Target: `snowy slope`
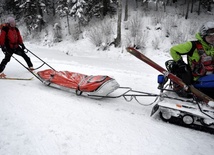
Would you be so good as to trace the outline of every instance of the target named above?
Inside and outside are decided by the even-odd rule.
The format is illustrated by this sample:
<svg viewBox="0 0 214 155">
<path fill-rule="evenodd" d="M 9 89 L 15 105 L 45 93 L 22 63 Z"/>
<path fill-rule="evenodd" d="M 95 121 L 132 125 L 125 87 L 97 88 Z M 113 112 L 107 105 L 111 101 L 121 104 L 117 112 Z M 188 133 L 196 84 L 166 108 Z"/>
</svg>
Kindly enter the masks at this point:
<svg viewBox="0 0 214 155">
<path fill-rule="evenodd" d="M 43 85 L 37 78 L 30 81 L 20 81 L 0 80 L 1 91 L 0 96 L 0 154 L 3 155 L 158 155 L 213 155 L 214 149 L 214 136 L 209 134 L 181 127 L 163 122 L 157 118 L 149 116 L 153 106 L 142 106 L 135 102 L 126 102 L 123 98 L 95 100 L 73 94 Z M 65 70 L 82 73 L 90 75 L 108 75 L 115 78 L 121 86 L 127 86 L 137 90 L 145 91 L 153 93 L 158 93 L 156 79 L 158 72 L 153 69 L 124 51 L 122 52 L 117 49 L 112 49 L 108 51 L 97 51 L 80 41 L 77 46 L 62 43 L 51 48 L 43 47 L 38 45 L 26 44 L 29 49 L 40 57 L 57 70 Z M 5 71 L 8 77 L 31 77 L 33 76 L 12 58 Z M 153 51 L 158 53 L 151 59 L 162 65 L 170 57 L 166 54 L 160 54 L 156 51 Z M 74 53 L 70 56 L 65 54 L 65 48 L 72 48 Z M 142 98 L 141 102 L 148 104 L 154 101 L 150 98 Z M 42 63 L 30 55 L 35 67 Z M 4 55 L 0 53 L 0 59 Z M 41 70 L 45 69 L 44 66 Z"/>
</svg>

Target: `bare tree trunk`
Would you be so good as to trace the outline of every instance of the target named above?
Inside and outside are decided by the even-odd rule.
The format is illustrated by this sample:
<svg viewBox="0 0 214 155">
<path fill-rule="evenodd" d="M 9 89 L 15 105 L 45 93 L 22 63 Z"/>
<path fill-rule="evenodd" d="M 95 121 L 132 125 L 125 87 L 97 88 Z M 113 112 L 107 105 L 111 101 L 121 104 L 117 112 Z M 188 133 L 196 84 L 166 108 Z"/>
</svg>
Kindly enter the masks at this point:
<svg viewBox="0 0 214 155">
<path fill-rule="evenodd" d="M 115 40 L 115 47 L 120 47 L 121 45 L 121 25 L 122 11 L 122 0 L 119 0 L 118 3 L 118 15 L 117 30 L 117 38 Z"/>
<path fill-rule="evenodd" d="M 37 14 L 40 15 L 40 11 L 39 4 L 38 0 L 36 2 L 36 4 Z M 39 20 L 38 24 L 38 26 L 39 24 L 38 29 L 40 33 L 42 29 L 41 21 L 41 18 L 37 19 Z"/>
<path fill-rule="evenodd" d="M 158 6 L 159 0 L 156 0 L 156 11 L 158 11 Z"/>
<path fill-rule="evenodd" d="M 106 16 L 108 8 L 109 0 L 102 0 L 103 6 L 103 16 Z"/>
<path fill-rule="evenodd" d="M 200 15 L 200 12 L 201 0 L 199 0 L 198 11 L 198 15 Z"/>
<path fill-rule="evenodd" d="M 146 7 L 148 10 L 149 6 L 149 0 L 146 0 L 145 4 L 146 2 Z"/>
<path fill-rule="evenodd" d="M 212 7 L 211 6 L 212 3 L 211 0 L 209 0 L 208 3 L 207 11 L 210 12 L 211 12 L 212 8 L 211 10 Z"/>
<path fill-rule="evenodd" d="M 164 0 L 163 4 L 164 6 L 164 12 L 166 12 L 166 2 L 167 4 L 166 0 Z"/>
<path fill-rule="evenodd" d="M 54 17 L 56 13 L 55 8 L 56 10 L 55 5 L 55 1 L 53 1 L 52 4 L 52 12 Z"/>
<path fill-rule="evenodd" d="M 190 1 L 192 0 L 188 0 L 187 3 L 187 7 L 185 19 L 189 18 L 188 17 L 189 9 Z"/>
<path fill-rule="evenodd" d="M 191 12 L 190 10 L 191 14 L 193 12 L 193 8 L 194 0 L 190 1 L 192 2 L 191 5 Z"/>
<path fill-rule="evenodd" d="M 136 10 L 138 7 L 138 2 L 139 1 L 135 0 L 136 6 Z"/>
<path fill-rule="evenodd" d="M 69 35 L 71 35 L 70 29 L 69 16 L 67 12 L 66 19 L 67 17 L 68 30 Z"/>
<path fill-rule="evenodd" d="M 124 21 L 127 21 L 128 19 L 128 0 L 126 0 L 125 7 L 125 11 L 124 16 L 125 14 L 124 18 Z"/>
</svg>

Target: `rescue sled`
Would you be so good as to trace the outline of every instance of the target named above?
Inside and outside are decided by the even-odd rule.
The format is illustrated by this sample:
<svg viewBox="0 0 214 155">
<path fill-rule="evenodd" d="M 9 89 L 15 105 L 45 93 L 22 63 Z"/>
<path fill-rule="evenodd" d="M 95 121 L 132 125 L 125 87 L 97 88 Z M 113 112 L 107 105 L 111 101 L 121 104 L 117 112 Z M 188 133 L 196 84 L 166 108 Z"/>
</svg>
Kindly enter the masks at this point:
<svg viewBox="0 0 214 155">
<path fill-rule="evenodd" d="M 116 80 L 108 76 L 104 75 L 87 75 L 79 73 L 68 71 L 58 71 L 56 70 L 46 62 L 38 56 L 28 49 L 24 49 L 27 50 L 24 52 L 32 54 L 35 57 L 43 63 L 39 66 L 34 69 L 37 70 L 43 67 L 44 66 L 48 67 L 49 69 L 42 70 L 37 72 L 33 71 L 33 72 L 28 69 L 24 64 L 13 56 L 12 57 L 21 65 L 26 69 L 35 77 L 44 84 L 48 86 L 56 88 L 62 90 L 68 91 L 80 96 L 80 95 L 89 97 L 90 98 L 100 99 L 101 98 L 118 98 L 122 97 L 127 101 L 129 102 L 133 100 L 137 101 L 139 104 L 147 106 L 153 104 L 156 100 L 153 102 L 149 104 L 144 104 L 140 101 L 139 101 L 138 97 L 156 97 L 156 98 L 160 95 L 145 92 L 132 90 L 132 88 L 128 87 L 120 87 L 120 86 Z"/>
<path fill-rule="evenodd" d="M 99 75 L 93 76 L 95 75 L 87 75 L 79 73 L 67 71 L 56 71 L 52 69 L 48 69 L 41 71 L 37 72 L 37 73 L 39 77 L 43 82 L 46 85 L 63 90 L 69 91 L 77 94 L 78 95 L 88 96 L 92 98 L 101 98 L 101 96 L 106 96 L 111 93 L 119 87 L 119 85 L 116 80 L 108 76 Z"/>
</svg>

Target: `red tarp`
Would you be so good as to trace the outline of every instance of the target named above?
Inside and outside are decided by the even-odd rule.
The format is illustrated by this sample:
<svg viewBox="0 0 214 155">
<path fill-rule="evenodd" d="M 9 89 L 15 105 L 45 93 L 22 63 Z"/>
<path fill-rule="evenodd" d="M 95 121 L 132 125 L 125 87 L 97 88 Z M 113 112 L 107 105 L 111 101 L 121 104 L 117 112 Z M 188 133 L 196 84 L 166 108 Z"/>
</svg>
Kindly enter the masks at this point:
<svg viewBox="0 0 214 155">
<path fill-rule="evenodd" d="M 70 88 L 84 92 L 90 92 L 94 91 L 98 88 L 103 84 L 108 81 L 112 79 L 108 76 L 96 75 L 98 76 L 90 76 L 78 73 L 67 71 L 55 71 L 51 69 L 47 69 L 47 70 L 40 71 L 37 73 L 42 80 L 59 85 L 65 87 Z"/>
</svg>

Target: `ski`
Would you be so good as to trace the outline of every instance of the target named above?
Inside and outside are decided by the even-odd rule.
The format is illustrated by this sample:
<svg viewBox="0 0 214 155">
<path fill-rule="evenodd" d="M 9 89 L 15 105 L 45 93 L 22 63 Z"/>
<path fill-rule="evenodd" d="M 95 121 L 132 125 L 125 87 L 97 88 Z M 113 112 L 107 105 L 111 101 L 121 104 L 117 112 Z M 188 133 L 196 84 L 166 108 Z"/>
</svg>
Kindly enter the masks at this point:
<svg viewBox="0 0 214 155">
<path fill-rule="evenodd" d="M 7 77 L 5 78 L 0 78 L 0 80 L 32 80 L 33 78 L 34 77 L 29 78 L 25 78 L 11 77 Z"/>
<path fill-rule="evenodd" d="M 214 99 L 213 99 L 200 91 L 193 86 L 192 85 L 188 85 L 188 86 L 179 78 L 173 74 L 169 72 L 165 69 L 147 57 L 139 51 L 134 48 L 130 47 L 128 47 L 126 48 L 127 52 L 128 52 L 136 57 L 142 61 L 146 63 L 163 74 L 163 75 L 167 77 L 171 80 L 179 85 L 186 90 L 190 90 L 193 94 L 204 102 L 208 105 L 212 107 L 211 105 L 213 105 Z"/>
</svg>

